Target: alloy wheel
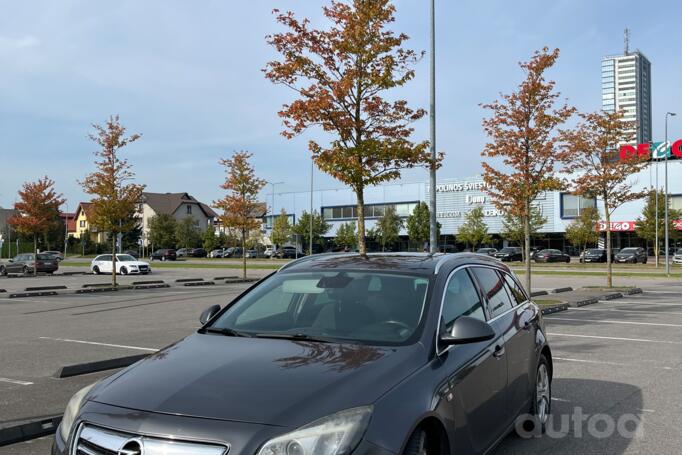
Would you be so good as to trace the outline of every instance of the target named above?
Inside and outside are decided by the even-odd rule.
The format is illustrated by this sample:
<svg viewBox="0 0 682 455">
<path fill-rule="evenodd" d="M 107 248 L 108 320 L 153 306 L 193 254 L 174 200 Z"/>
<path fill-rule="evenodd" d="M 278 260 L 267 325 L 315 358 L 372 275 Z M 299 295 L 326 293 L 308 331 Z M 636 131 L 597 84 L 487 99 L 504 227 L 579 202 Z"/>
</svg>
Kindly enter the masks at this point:
<svg viewBox="0 0 682 455">
<path fill-rule="evenodd" d="M 540 425 L 545 425 L 548 419 L 548 417 L 550 406 L 551 395 L 550 389 L 549 376 L 546 364 L 541 363 L 538 369 L 536 381 L 536 416 Z"/>
</svg>

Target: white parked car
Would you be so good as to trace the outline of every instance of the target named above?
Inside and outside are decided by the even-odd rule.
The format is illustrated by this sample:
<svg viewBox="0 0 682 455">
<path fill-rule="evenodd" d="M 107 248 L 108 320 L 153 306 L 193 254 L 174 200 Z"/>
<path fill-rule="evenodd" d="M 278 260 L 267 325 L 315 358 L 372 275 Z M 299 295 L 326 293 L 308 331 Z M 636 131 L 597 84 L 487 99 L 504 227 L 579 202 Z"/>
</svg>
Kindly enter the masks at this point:
<svg viewBox="0 0 682 455">
<path fill-rule="evenodd" d="M 121 275 L 134 274 L 146 274 L 151 273 L 151 269 L 148 263 L 136 259 L 132 256 L 127 254 L 116 254 L 116 273 Z M 92 260 L 90 269 L 93 274 L 111 274 L 113 266 L 112 255 L 110 254 L 104 254 L 98 256 Z"/>
<path fill-rule="evenodd" d="M 672 262 L 675 264 L 682 264 L 682 248 L 678 248 L 675 253 L 672 259 Z"/>
<path fill-rule="evenodd" d="M 270 246 L 269 246 L 264 250 L 263 255 L 266 257 L 270 258 L 274 255 L 275 251 L 274 247 Z"/>
</svg>

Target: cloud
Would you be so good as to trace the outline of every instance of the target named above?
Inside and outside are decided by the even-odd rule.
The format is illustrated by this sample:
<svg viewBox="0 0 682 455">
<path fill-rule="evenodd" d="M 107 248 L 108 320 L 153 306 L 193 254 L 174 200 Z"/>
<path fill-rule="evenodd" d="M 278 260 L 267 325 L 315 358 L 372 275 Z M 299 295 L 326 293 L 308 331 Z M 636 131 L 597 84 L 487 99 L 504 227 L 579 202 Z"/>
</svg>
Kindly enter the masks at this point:
<svg viewBox="0 0 682 455">
<path fill-rule="evenodd" d="M 36 37 L 32 35 L 26 35 L 19 37 L 12 37 L 0 36 L 0 52 L 5 51 L 11 51 L 24 49 L 34 47 L 40 45 L 40 40 Z"/>
</svg>

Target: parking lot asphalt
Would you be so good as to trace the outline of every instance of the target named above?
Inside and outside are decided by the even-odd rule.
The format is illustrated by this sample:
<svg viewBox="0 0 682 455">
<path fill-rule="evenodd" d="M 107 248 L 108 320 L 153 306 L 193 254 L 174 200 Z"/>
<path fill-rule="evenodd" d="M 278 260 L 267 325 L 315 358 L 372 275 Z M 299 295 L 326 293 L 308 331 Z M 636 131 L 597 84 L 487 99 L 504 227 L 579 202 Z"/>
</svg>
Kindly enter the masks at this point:
<svg viewBox="0 0 682 455">
<path fill-rule="evenodd" d="M 555 365 L 553 415 L 552 424 L 560 431 L 562 418 L 571 421 L 579 412 L 587 417 L 581 424 L 568 426 L 569 434 L 562 437 L 544 436 L 538 439 L 523 439 L 517 436 L 508 436 L 495 451 L 495 455 L 538 453 L 569 454 L 579 453 L 638 454 L 642 453 L 677 454 L 682 445 L 680 380 L 682 365 L 682 283 L 660 280 L 637 283 L 645 287 L 645 293 L 546 316 Z M 0 299 L 0 427 L 28 419 L 61 413 L 70 396 L 81 387 L 109 375 L 111 371 L 60 379 L 52 378 L 58 368 L 71 364 L 151 352 L 184 337 L 199 326 L 198 314 L 209 305 L 225 303 L 246 288 L 245 284 L 224 284 L 197 288 L 171 288 L 106 294 L 70 295 L 23 299 Z M 612 434 L 605 437 L 587 430 L 592 416 L 600 417 L 599 430 L 608 415 L 615 423 L 620 419 L 639 430 L 635 438 Z M 49 453 L 51 436 L 0 448 L 0 454 L 24 455 Z M 535 277 L 538 288 L 567 285 L 569 277 Z M 171 281 L 183 274 L 173 270 L 154 276 Z M 221 275 L 196 269 L 188 273 L 208 277 Z"/>
</svg>

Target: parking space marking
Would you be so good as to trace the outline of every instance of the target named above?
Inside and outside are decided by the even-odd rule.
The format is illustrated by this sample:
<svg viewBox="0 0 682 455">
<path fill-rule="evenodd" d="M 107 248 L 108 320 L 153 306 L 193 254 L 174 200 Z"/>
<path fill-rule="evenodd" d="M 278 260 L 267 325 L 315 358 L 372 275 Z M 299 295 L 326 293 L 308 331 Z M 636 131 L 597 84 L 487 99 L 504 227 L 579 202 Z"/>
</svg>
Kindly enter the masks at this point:
<svg viewBox="0 0 682 455">
<path fill-rule="evenodd" d="M 682 307 L 682 303 L 678 303 L 662 302 L 659 303 L 655 302 L 633 301 L 624 301 L 619 299 L 617 300 L 610 300 L 612 301 L 605 300 L 601 300 L 598 302 L 610 305 L 622 304 L 639 305 L 665 306 L 669 306 Z"/>
<path fill-rule="evenodd" d="M 661 312 L 645 310 L 630 309 L 614 308 L 571 308 L 570 311 L 597 311 L 597 312 L 601 311 L 620 312 L 640 314 L 655 315 L 682 315 L 682 312 L 675 312 L 661 311 Z"/>
<path fill-rule="evenodd" d="M 552 317 L 547 317 L 547 319 L 555 320 L 568 321 L 580 322 L 603 323 L 613 324 L 632 325 L 656 326 L 665 327 L 682 328 L 682 324 L 655 323 L 647 322 L 618 321 L 612 320 L 602 320 L 586 319 L 574 318 Z"/>
<path fill-rule="evenodd" d="M 566 358 L 553 356 L 552 358 L 555 360 L 580 363 L 595 364 L 601 365 L 624 366 L 628 366 L 628 364 L 611 362 L 603 361 L 598 361 L 582 359 Z"/>
<path fill-rule="evenodd" d="M 0 377 L 0 382 L 8 383 L 13 384 L 25 386 L 33 385 L 34 383 L 32 382 L 17 380 L 6 378 L 4 378 Z"/>
<path fill-rule="evenodd" d="M 119 348 L 135 350 L 139 350 L 151 352 L 156 352 L 160 349 L 123 345 L 106 343 L 89 341 L 58 338 L 44 337 L 39 337 L 40 339 L 47 340 L 63 342 L 67 342 L 84 344 Z"/>
<path fill-rule="evenodd" d="M 572 337 L 583 338 L 598 339 L 618 341 L 628 341 L 637 342 L 654 343 L 663 344 L 682 345 L 682 342 L 676 341 L 655 340 L 643 339 L 631 338 L 615 337 L 611 337 L 591 335 L 568 334 L 560 333 L 552 333 L 548 333 L 549 336 L 564 337 Z"/>
</svg>

